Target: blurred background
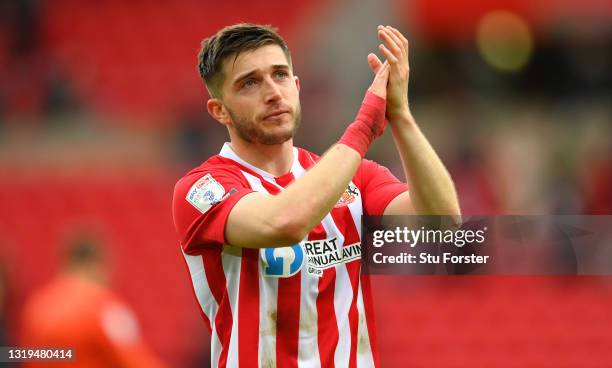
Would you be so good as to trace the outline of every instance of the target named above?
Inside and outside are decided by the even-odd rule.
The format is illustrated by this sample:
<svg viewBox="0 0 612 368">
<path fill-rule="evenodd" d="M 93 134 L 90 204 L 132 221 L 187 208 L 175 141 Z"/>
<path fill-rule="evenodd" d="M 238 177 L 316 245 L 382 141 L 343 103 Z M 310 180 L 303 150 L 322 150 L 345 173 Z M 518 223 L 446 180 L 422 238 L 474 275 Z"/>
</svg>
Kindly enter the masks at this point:
<svg viewBox="0 0 612 368">
<path fill-rule="evenodd" d="M 110 299 L 125 313 L 112 309 L 102 336 L 111 336 L 107 346 L 138 346 L 141 358 L 174 367 L 206 367 L 209 363 L 209 336 L 192 292 L 173 227 L 170 202 L 174 183 L 187 171 L 219 151 L 228 133 L 207 115 L 204 103 L 208 97 L 195 68 L 200 41 L 225 25 L 245 21 L 276 25 L 292 49 L 295 73 L 301 78 L 303 122 L 295 144 L 320 154 L 336 140 L 353 117 L 371 77 L 365 55 L 377 49 L 376 25 L 392 24 L 410 38 L 410 101 L 413 114 L 453 175 L 464 214 L 612 214 L 612 2 L 605 0 L 462 0 L 372 0 L 252 1 L 177 0 L 173 1 L 7 0 L 0 2 L 0 346 L 19 345 L 28 334 L 29 310 L 80 311 L 78 285 L 71 305 L 51 291 L 68 278 L 95 281 L 95 292 L 101 304 Z M 406 279 L 379 276 L 373 281 L 378 317 L 380 354 L 383 366 L 604 366 L 611 363 L 612 285 L 610 277 L 413 277 Z M 386 133 L 368 154 L 402 178 L 401 168 L 390 134 Z M 85 269 L 104 268 L 103 275 L 77 271 L 74 261 L 84 261 Z"/>
</svg>

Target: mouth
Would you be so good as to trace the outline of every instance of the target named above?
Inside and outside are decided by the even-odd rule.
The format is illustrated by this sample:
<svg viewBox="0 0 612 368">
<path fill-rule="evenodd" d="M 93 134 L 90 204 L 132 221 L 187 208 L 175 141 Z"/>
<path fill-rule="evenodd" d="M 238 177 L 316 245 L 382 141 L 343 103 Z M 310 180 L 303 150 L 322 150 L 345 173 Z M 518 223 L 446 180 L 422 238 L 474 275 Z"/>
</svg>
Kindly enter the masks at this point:
<svg viewBox="0 0 612 368">
<path fill-rule="evenodd" d="M 264 114 L 263 120 L 271 119 L 275 119 L 280 118 L 290 113 L 290 110 L 284 109 L 280 110 L 275 110 L 265 115 Z"/>
</svg>

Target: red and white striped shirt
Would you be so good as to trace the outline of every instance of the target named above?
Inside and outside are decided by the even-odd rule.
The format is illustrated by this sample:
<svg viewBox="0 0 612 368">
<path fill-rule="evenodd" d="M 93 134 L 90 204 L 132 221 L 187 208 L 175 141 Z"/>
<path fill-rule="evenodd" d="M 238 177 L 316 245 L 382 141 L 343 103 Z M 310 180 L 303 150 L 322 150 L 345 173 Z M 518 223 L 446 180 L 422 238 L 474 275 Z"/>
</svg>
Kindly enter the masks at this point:
<svg viewBox="0 0 612 368">
<path fill-rule="evenodd" d="M 299 148 L 293 148 L 294 158 L 290 173 L 276 177 L 241 160 L 226 143 L 220 153 L 187 174 L 176 184 L 173 203 L 174 221 L 191 278 L 195 294 L 211 333 L 212 367 L 373 367 L 378 362 L 369 278 L 361 273 L 361 214 L 382 214 L 388 203 L 408 188 L 385 168 L 371 161 L 363 160 L 351 183 L 336 205 L 302 242 L 291 247 L 252 249 L 234 247 L 226 244 L 225 225 L 231 209 L 245 195 L 254 191 L 276 194 L 305 173 L 318 159 L 316 155 Z"/>
</svg>

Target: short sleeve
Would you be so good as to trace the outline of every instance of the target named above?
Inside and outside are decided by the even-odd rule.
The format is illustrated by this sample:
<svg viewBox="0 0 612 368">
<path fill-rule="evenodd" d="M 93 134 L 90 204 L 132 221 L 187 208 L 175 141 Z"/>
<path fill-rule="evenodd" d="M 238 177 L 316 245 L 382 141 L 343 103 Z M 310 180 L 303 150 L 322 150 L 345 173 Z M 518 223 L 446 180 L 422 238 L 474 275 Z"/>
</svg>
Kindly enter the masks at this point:
<svg viewBox="0 0 612 368">
<path fill-rule="evenodd" d="M 361 189 L 363 197 L 364 210 L 364 214 L 373 215 L 382 215 L 388 204 L 398 195 L 408 190 L 407 184 L 403 183 L 392 174 L 389 169 L 370 160 L 363 160 L 359 170 L 359 174 L 361 181 Z"/>
<path fill-rule="evenodd" d="M 182 248 L 187 253 L 194 253 L 208 246 L 226 244 L 225 228 L 229 214 L 237 202 L 245 195 L 254 192 L 240 173 L 227 169 L 210 169 L 184 176 L 175 186 L 173 200 L 173 214 L 174 224 L 179 237 Z"/>
</svg>

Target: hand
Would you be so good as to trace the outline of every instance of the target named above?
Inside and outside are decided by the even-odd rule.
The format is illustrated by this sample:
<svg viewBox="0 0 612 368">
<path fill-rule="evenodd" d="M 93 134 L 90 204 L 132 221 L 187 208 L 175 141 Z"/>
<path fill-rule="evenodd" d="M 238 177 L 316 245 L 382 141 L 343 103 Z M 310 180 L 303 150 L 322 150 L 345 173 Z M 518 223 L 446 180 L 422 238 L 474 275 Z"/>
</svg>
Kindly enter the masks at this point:
<svg viewBox="0 0 612 368">
<path fill-rule="evenodd" d="M 380 64 L 375 72 L 376 73 L 373 81 L 371 85 L 367 90 L 374 94 L 386 100 L 387 94 L 387 87 L 389 76 L 389 65 L 386 61 L 385 63 L 380 63 Z"/>
<path fill-rule="evenodd" d="M 378 26 L 378 37 L 384 43 L 379 45 L 379 49 L 384 55 L 386 59 L 384 65 L 375 54 L 371 53 L 368 56 L 368 63 L 373 72 L 378 73 L 385 64 L 389 64 L 389 82 L 387 88 L 387 115 L 391 121 L 396 117 L 408 111 L 408 95 L 409 65 L 408 61 L 409 49 L 408 40 L 395 28 L 388 26 Z"/>
</svg>

